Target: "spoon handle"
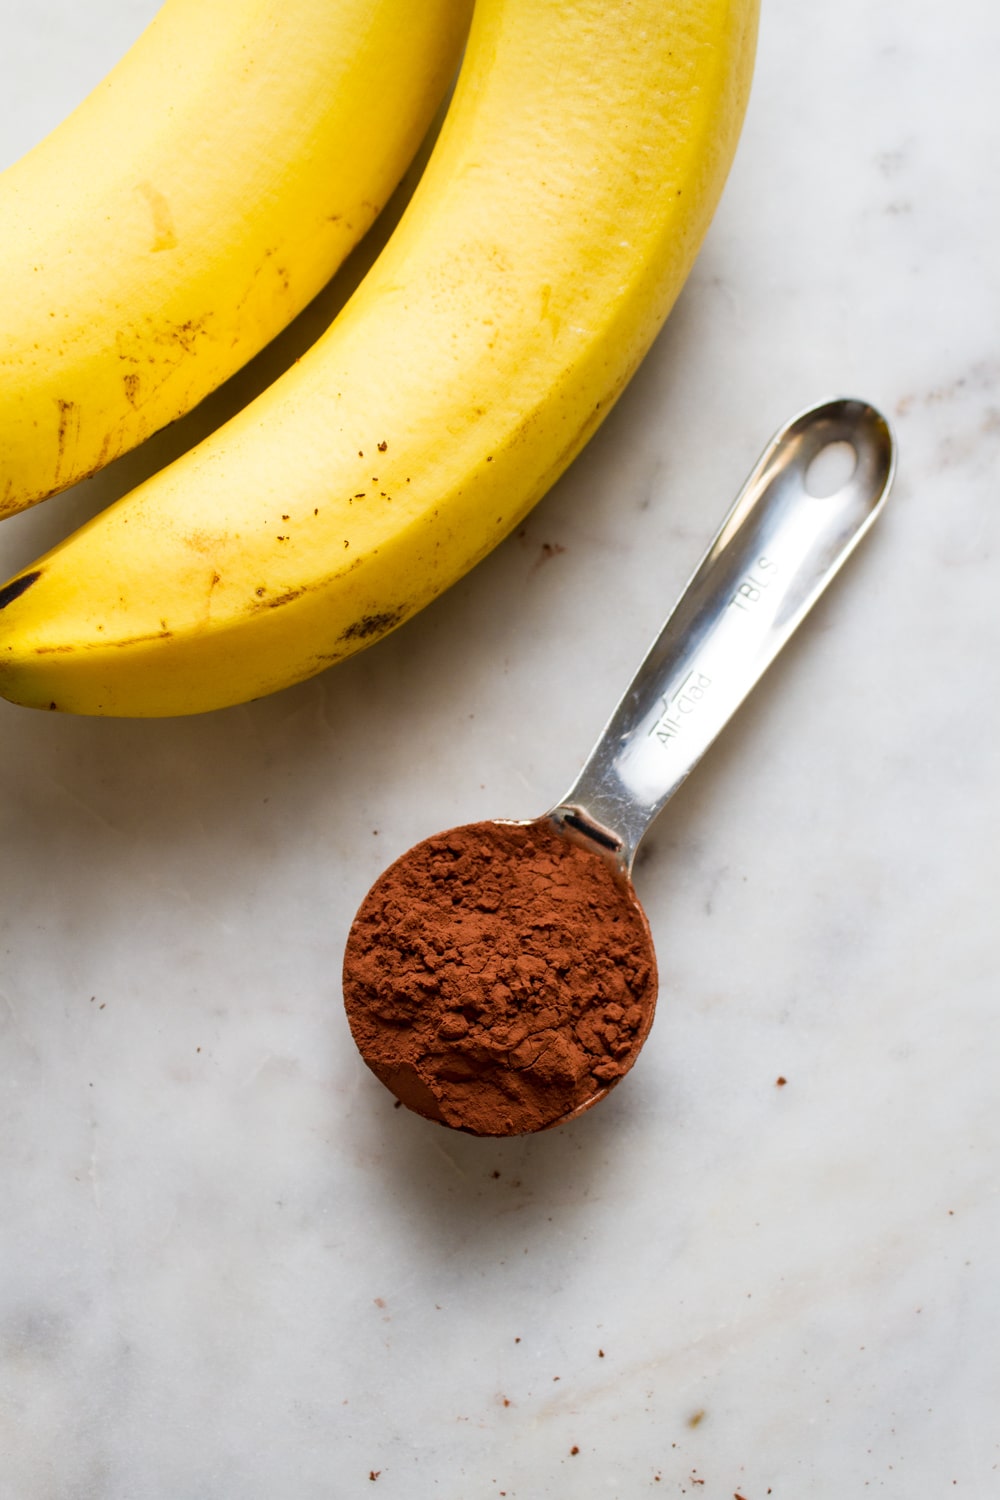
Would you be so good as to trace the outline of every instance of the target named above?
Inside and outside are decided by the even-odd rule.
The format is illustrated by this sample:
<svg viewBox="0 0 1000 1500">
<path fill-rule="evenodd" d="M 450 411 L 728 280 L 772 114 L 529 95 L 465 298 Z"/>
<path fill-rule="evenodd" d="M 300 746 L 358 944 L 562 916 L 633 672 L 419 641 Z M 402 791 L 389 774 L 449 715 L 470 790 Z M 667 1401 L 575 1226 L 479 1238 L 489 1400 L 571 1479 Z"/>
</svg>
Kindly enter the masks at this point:
<svg viewBox="0 0 1000 1500">
<path fill-rule="evenodd" d="M 886 419 L 868 403 L 840 398 L 804 411 L 778 432 L 764 452 L 566 797 L 549 814 L 558 824 L 601 845 L 627 874 L 645 830 L 709 747 L 873 521 L 889 492 L 895 464 L 894 440 Z M 839 463 L 850 472 L 834 475 Z"/>
</svg>

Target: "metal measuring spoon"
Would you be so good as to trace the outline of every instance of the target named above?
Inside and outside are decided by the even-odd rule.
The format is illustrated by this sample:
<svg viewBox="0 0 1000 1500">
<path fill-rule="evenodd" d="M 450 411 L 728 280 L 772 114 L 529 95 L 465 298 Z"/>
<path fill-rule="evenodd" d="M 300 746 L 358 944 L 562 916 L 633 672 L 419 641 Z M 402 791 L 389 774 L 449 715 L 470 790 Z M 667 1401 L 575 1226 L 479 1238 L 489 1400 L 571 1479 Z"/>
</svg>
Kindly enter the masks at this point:
<svg viewBox="0 0 1000 1500">
<path fill-rule="evenodd" d="M 838 399 L 807 410 L 784 426 L 765 450 L 567 795 L 540 819 L 467 825 L 416 845 L 379 878 L 362 904 L 348 938 L 344 969 L 345 1002 L 352 1032 L 366 1062 L 402 1103 L 431 1119 L 478 1135 L 511 1135 L 543 1129 L 575 1117 L 604 1097 L 635 1060 L 652 1022 L 657 986 L 653 942 L 630 876 L 642 835 L 705 752 L 874 520 L 890 489 L 895 462 L 892 433 L 880 413 L 860 400 Z M 580 886 L 582 906 L 613 940 L 588 944 L 591 924 L 569 914 L 563 931 L 549 916 L 551 885 L 565 879 Z M 525 914 L 507 909 L 503 893 L 517 881 L 523 902 L 540 898 Z"/>
</svg>

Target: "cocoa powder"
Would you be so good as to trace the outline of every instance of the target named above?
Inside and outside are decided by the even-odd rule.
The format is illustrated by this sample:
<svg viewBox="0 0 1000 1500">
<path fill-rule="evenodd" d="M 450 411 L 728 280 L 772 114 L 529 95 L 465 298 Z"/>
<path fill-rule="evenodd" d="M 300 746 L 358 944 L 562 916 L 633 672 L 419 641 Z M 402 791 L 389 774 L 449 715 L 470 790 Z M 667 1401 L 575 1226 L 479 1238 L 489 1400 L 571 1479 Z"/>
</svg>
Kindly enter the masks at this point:
<svg viewBox="0 0 1000 1500">
<path fill-rule="evenodd" d="M 645 918 L 629 887 L 600 855 L 567 840 L 546 820 L 528 824 L 478 823 L 454 829 L 420 843 L 385 871 L 364 900 L 350 932 L 344 960 L 344 999 L 353 1036 L 367 1064 L 403 1104 L 428 1118 L 477 1135 L 506 1136 L 546 1129 L 603 1097 L 631 1066 L 651 1024 L 656 994 L 655 960 Z"/>
</svg>

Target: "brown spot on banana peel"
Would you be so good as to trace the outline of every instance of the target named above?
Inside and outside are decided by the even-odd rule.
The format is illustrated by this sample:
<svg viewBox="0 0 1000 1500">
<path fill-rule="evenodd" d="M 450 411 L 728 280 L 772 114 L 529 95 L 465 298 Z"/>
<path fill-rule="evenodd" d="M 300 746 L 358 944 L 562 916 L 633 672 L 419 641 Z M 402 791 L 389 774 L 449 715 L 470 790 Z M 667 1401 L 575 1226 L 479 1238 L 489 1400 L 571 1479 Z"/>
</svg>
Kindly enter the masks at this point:
<svg viewBox="0 0 1000 1500">
<path fill-rule="evenodd" d="M 58 485 L 69 439 L 70 427 L 75 412 L 76 418 L 77 434 L 79 430 L 79 415 L 75 401 L 56 398 L 56 404 L 58 411 L 57 446 L 55 469 L 55 478 Z"/>
<path fill-rule="evenodd" d="M 406 617 L 407 609 L 404 605 L 394 609 L 365 615 L 342 631 L 337 640 L 344 641 L 364 641 L 387 633 L 401 622 Z"/>
<path fill-rule="evenodd" d="M 111 646 L 120 649 L 150 641 L 171 639 L 174 633 L 171 629 L 162 629 L 158 631 L 141 634 L 110 641 Z"/>
<path fill-rule="evenodd" d="M 250 612 L 254 613 L 275 608 L 292 602 L 308 591 L 304 586 L 293 588 L 271 598 L 266 598 L 266 589 L 262 586 L 255 591 L 257 597 L 249 603 Z"/>
<path fill-rule="evenodd" d="M 171 629 L 162 629 L 155 632 L 150 632 L 119 638 L 109 638 L 79 646 L 67 643 L 39 646 L 34 647 L 35 655 L 64 654 L 98 648 L 105 649 L 109 648 L 122 649 L 153 641 L 171 639 L 174 633 Z"/>
<path fill-rule="evenodd" d="M 196 346 L 199 337 L 205 335 L 211 314 L 204 314 L 196 319 L 189 319 L 181 324 L 175 324 L 168 328 L 160 337 L 161 342 L 169 344 L 176 344 L 186 353 L 192 352 Z"/>
<path fill-rule="evenodd" d="M 0 609 L 5 608 L 24 593 L 29 587 L 41 577 L 41 570 L 37 569 L 12 580 L 0 589 Z"/>
</svg>

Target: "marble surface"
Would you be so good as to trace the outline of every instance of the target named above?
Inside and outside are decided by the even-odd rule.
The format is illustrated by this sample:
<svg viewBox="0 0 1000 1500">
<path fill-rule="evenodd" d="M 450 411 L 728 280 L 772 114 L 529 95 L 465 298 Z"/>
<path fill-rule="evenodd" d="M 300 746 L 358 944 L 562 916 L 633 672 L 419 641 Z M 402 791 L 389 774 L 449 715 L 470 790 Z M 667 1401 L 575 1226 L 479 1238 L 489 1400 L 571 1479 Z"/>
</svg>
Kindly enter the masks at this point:
<svg viewBox="0 0 1000 1500">
<path fill-rule="evenodd" d="M 1000 1495 L 998 1012 L 1000 476 L 998 8 L 988 0 L 924 4 L 765 0 L 755 90 L 733 175 L 696 269 L 659 342 L 603 430 L 521 530 L 440 602 L 380 646 L 304 686 L 252 705 L 183 722 L 97 722 L 0 707 L 4 763 L 0 921 L 0 1492 L 14 1500 L 342 1500 L 357 1496 L 618 1500 L 647 1495 L 786 1500 Z M 866 544 L 646 840 L 637 877 L 664 973 L 659 1016 L 640 1064 L 606 1104 L 560 1132 L 496 1144 L 460 1137 L 397 1110 L 356 1057 L 341 1011 L 337 971 L 352 911 L 387 859 L 438 828 L 484 816 L 533 816 L 561 795 L 762 445 L 793 411 L 835 392 L 867 397 L 892 417 L 901 450 L 896 491 Z M 155 9 L 154 0 L 7 6 L 0 63 L 0 162 L 10 162 L 95 82 Z M 227 411 L 272 369 L 264 360 L 203 411 L 108 474 L 2 528 L 4 577 Z M 288 359 L 323 317 L 323 303 L 270 356 Z"/>
</svg>

